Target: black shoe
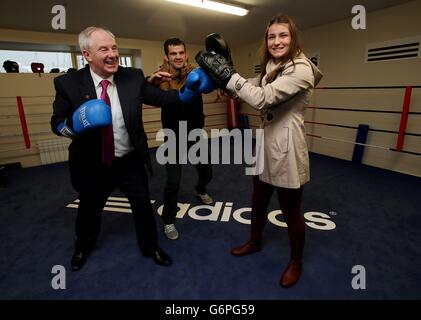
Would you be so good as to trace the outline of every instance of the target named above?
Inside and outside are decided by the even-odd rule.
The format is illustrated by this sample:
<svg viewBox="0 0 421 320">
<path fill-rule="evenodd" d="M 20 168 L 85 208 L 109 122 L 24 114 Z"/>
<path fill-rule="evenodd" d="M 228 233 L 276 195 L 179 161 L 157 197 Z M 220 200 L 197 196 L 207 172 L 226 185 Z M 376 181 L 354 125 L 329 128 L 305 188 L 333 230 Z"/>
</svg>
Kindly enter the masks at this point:
<svg viewBox="0 0 421 320">
<path fill-rule="evenodd" d="M 81 251 L 77 250 L 75 250 L 71 260 L 71 265 L 72 271 L 77 271 L 81 269 L 83 267 L 87 260 L 87 254 Z"/>
<path fill-rule="evenodd" d="M 147 257 L 151 257 L 153 259 L 156 264 L 163 266 L 169 266 L 172 264 L 172 260 L 171 259 L 162 249 L 158 248 L 156 250 L 152 251 L 147 251 L 143 252 L 143 255 Z"/>
</svg>

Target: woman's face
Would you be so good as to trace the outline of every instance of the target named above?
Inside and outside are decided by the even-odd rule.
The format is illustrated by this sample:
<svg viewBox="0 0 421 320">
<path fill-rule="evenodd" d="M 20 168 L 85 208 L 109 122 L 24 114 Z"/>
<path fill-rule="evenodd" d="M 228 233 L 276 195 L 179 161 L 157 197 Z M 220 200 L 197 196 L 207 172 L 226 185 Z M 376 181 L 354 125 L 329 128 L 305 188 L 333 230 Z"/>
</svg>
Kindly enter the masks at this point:
<svg viewBox="0 0 421 320">
<path fill-rule="evenodd" d="M 277 63 L 281 62 L 284 57 L 286 56 L 289 51 L 291 41 L 291 37 L 288 24 L 282 23 L 278 24 L 274 24 L 269 27 L 268 31 L 267 40 L 267 44 L 268 50 L 274 61 Z"/>
</svg>

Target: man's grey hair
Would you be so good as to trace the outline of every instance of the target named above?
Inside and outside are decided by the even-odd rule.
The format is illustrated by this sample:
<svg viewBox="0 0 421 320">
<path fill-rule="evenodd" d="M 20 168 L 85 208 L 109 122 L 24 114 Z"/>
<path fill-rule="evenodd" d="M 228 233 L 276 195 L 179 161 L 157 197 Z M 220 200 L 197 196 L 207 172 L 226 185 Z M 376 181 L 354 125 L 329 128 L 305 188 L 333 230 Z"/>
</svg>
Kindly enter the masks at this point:
<svg viewBox="0 0 421 320">
<path fill-rule="evenodd" d="M 88 27 L 79 33 L 78 39 L 79 45 L 81 52 L 83 52 L 83 50 L 89 50 L 91 47 L 91 36 L 93 32 L 100 30 L 107 32 L 114 40 L 115 38 L 114 34 L 109 30 L 101 27 L 90 26 L 92 27 Z"/>
</svg>

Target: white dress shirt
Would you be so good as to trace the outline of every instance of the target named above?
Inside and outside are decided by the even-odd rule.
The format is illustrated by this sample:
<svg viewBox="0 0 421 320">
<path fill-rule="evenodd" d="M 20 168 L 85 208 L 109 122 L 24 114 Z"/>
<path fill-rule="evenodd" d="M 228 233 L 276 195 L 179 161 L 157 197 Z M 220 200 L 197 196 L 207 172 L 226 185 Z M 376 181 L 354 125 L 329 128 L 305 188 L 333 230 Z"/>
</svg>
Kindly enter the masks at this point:
<svg viewBox="0 0 421 320">
<path fill-rule="evenodd" d="M 97 94 L 97 98 L 100 99 L 102 91 L 101 80 L 108 80 L 110 83 L 107 88 L 107 92 L 110 99 L 112 115 L 113 132 L 114 142 L 114 153 L 116 157 L 121 157 L 134 149 L 130 141 L 130 138 L 126 128 L 120 103 L 117 88 L 112 75 L 108 78 L 104 79 L 102 78 L 90 69 L 91 76 L 94 82 L 95 88 Z"/>
</svg>

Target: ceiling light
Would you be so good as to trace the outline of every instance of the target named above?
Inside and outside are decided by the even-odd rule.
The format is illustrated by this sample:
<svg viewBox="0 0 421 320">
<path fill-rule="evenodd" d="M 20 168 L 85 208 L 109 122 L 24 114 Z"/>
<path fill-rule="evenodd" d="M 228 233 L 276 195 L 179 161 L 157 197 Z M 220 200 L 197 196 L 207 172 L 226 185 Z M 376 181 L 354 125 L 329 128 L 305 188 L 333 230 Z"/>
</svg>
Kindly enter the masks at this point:
<svg viewBox="0 0 421 320">
<path fill-rule="evenodd" d="M 214 1 L 206 0 L 166 0 L 168 1 L 186 5 L 194 6 L 197 7 L 212 10 L 226 13 L 241 16 L 245 16 L 248 12 L 248 10 L 240 7 L 229 4 Z"/>
</svg>

